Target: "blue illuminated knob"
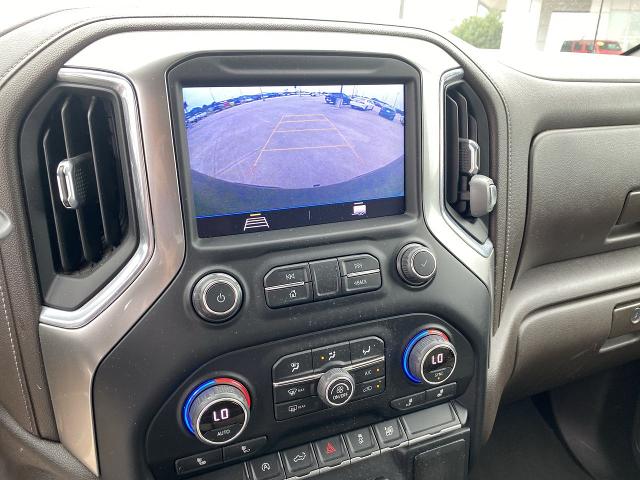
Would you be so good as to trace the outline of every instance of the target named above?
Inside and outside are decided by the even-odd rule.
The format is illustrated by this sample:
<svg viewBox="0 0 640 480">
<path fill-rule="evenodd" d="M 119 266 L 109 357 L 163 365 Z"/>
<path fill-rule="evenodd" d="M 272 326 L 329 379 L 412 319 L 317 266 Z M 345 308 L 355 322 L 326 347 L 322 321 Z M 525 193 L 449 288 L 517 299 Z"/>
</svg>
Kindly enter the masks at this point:
<svg viewBox="0 0 640 480">
<path fill-rule="evenodd" d="M 209 382 L 210 386 L 204 385 L 192 393 L 185 406 L 185 419 L 188 429 L 202 442 L 213 445 L 221 445 L 229 443 L 238 437 L 245 429 L 249 420 L 250 400 L 246 388 L 238 382 L 230 379 L 217 379 Z"/>
<path fill-rule="evenodd" d="M 432 385 L 440 385 L 452 376 L 457 360 L 456 349 L 445 334 L 436 330 L 428 330 L 417 335 L 408 343 L 403 359 L 405 372 L 411 381 L 415 383 L 426 383 Z"/>
</svg>

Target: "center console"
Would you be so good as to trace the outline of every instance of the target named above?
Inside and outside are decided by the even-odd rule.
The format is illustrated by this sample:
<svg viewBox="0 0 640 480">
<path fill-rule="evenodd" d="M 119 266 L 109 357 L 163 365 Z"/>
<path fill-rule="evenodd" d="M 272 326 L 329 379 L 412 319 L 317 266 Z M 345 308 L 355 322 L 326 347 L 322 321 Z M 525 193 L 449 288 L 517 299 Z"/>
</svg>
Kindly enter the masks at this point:
<svg viewBox="0 0 640 480">
<path fill-rule="evenodd" d="M 169 397 L 152 420 L 147 435 L 147 459 L 157 479 L 171 479 L 224 468 L 223 477 L 244 476 L 254 480 L 297 477 L 330 470 L 386 450 L 414 444 L 466 426 L 467 409 L 453 400 L 466 393 L 479 365 L 471 343 L 447 317 L 432 312 L 444 288 L 454 295 L 463 293 L 463 278 L 455 285 L 442 250 L 435 248 L 420 217 L 420 170 L 419 73 L 411 64 L 396 58 L 339 55 L 201 56 L 181 63 L 168 72 L 176 141 L 181 156 L 183 197 L 194 240 L 191 278 L 183 292 L 186 315 L 217 344 L 233 343 L 233 339 L 252 339 L 246 347 L 223 349 L 196 368 Z M 212 106 L 189 108 L 209 97 Z M 210 112 L 198 121 L 192 119 L 202 110 Z"/>
<path fill-rule="evenodd" d="M 247 35 L 238 44 L 230 32 L 201 32 L 188 39 L 169 32 L 150 32 L 121 43 L 135 50 L 156 51 L 159 43 L 166 46 L 166 57 L 142 60 L 147 66 L 128 73 L 139 94 L 145 136 L 163 110 L 145 110 L 165 97 L 172 126 L 147 151 L 147 164 L 164 161 L 169 139 L 174 150 L 185 246 L 183 263 L 162 292 L 101 360 L 92 379 L 91 399 L 100 474 L 110 479 L 125 471 L 162 480 L 190 478 L 260 480 L 296 478 L 319 474 L 328 479 L 348 478 L 462 478 L 480 443 L 491 300 L 479 254 L 443 218 L 439 170 L 444 81 L 457 66 L 444 51 L 423 41 L 371 35 L 372 44 L 356 38 L 353 52 L 341 51 L 341 34 L 273 32 L 269 49 L 260 49 L 260 37 Z M 160 254 L 179 244 L 178 233 L 156 238 Z M 310 34 L 327 49 L 303 47 Z M 117 51 L 118 34 L 99 49 Z M 80 54 L 75 64 L 90 64 L 95 57 Z M 154 206 L 154 221 L 172 213 Z M 201 39 L 201 51 L 188 51 L 195 37 Z M 149 301 L 143 296 L 131 299 L 129 305 Z M 235 48 L 220 50 L 224 38 Z M 126 317 L 128 305 L 118 311 Z"/>
</svg>

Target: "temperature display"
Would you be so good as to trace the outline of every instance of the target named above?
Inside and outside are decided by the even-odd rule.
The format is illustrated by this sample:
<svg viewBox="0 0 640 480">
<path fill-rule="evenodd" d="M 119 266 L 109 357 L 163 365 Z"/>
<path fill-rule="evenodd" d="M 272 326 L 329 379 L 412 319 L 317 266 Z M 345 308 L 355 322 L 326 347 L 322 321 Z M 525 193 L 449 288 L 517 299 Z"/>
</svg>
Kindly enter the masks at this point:
<svg viewBox="0 0 640 480">
<path fill-rule="evenodd" d="M 246 415 L 245 409 L 239 403 L 234 400 L 223 400 L 212 405 L 203 412 L 200 424 L 200 430 L 206 439 L 215 442 L 222 442 L 236 435 L 243 426 Z"/>
<path fill-rule="evenodd" d="M 455 353 L 448 345 L 441 345 L 432 349 L 425 357 L 423 365 L 423 375 L 426 380 L 432 383 L 439 383 L 448 377 L 455 365 Z"/>
</svg>

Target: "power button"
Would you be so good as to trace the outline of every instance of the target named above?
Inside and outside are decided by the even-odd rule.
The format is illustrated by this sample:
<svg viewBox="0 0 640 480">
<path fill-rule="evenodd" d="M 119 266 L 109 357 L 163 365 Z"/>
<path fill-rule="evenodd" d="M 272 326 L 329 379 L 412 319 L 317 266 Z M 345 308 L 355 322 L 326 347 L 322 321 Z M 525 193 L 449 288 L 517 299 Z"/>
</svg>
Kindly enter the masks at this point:
<svg viewBox="0 0 640 480">
<path fill-rule="evenodd" d="M 194 288 L 192 298 L 194 308 L 201 317 L 208 321 L 219 322 L 227 320 L 237 313 L 242 303 L 242 290 L 239 283 L 230 275 L 223 273 L 212 273 L 207 275 L 197 282 Z"/>
</svg>

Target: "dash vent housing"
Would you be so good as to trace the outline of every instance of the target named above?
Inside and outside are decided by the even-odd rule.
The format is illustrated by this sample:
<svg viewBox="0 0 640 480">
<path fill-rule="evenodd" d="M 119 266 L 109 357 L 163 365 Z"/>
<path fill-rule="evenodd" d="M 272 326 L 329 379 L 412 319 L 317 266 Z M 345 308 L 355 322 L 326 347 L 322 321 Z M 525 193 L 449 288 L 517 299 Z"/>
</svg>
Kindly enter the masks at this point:
<svg viewBox="0 0 640 480">
<path fill-rule="evenodd" d="M 488 237 L 488 215 L 495 204 L 496 188 L 489 176 L 490 172 L 490 151 L 488 121 L 487 116 L 480 99 L 465 81 L 456 81 L 445 88 L 444 130 L 445 144 L 445 206 L 450 216 L 478 242 L 483 243 Z"/>
<path fill-rule="evenodd" d="M 91 87 L 69 86 L 58 84 L 42 97 L 25 120 L 21 138 L 21 159 L 25 192 L 43 301 L 45 305 L 67 310 L 76 309 L 106 284 L 132 255 L 137 245 L 137 231 L 128 165 L 128 158 L 121 109 L 117 98 L 112 92 Z"/>
</svg>

